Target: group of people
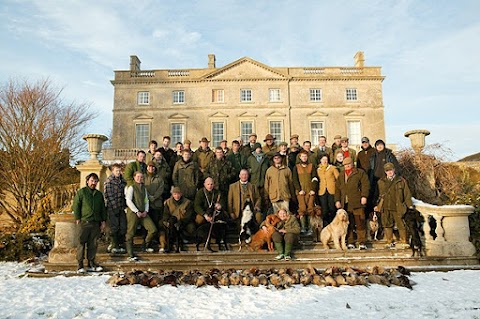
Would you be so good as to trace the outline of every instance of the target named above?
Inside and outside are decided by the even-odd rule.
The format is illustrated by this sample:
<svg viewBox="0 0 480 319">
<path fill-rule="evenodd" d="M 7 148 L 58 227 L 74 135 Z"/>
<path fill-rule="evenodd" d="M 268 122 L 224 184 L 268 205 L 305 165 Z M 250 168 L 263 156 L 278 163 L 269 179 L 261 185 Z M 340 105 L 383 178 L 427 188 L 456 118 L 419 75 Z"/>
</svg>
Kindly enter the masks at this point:
<svg viewBox="0 0 480 319">
<path fill-rule="evenodd" d="M 212 150 L 209 145 L 210 141 L 204 137 L 199 140 L 199 147 L 193 152 L 190 140 L 175 144 L 175 149 L 170 148 L 170 137 L 165 136 L 161 147 L 154 139 L 150 142 L 148 151 L 138 150 L 135 160 L 127 164 L 122 175 L 122 164 L 112 164 L 111 169 L 112 174 L 105 181 L 103 194 L 97 190 L 98 176 L 91 174 L 87 177 L 86 186 L 77 193 L 73 207 L 76 221 L 80 228 L 77 255 L 79 271 L 85 270 L 83 263 L 85 245 L 87 249 L 88 270 L 97 270 L 102 267 L 95 263 L 96 239 L 108 221 L 111 243 L 108 250 L 114 253 L 127 253 L 130 260 L 138 260 L 133 250 L 133 239 L 139 224 L 145 228 L 143 251 L 152 252 L 158 241 L 159 252 L 171 251 L 173 243 L 169 241 L 169 234 L 175 231 L 186 242 L 194 240 L 197 227 L 214 222 L 214 218 L 223 220 L 232 228 L 237 230 L 241 227 L 242 212 L 247 202 L 252 206 L 256 223 L 260 226 L 268 214 L 276 213 L 282 221 L 273 237 L 278 253 L 277 259 L 291 259 L 291 248 L 303 233 L 311 233 L 309 220 L 317 204 L 321 207 L 325 226 L 332 221 L 338 209 L 344 209 L 349 213 L 348 248 L 366 249 L 368 213 L 374 210 L 381 212 L 381 220 L 388 245 L 393 245 L 393 229 L 398 227 L 400 244 L 406 244 L 406 233 L 402 218 L 407 208 L 412 206 L 410 191 L 406 182 L 400 175 L 401 171 L 397 160 L 391 150 L 386 148 L 384 140 L 377 140 L 372 148 L 368 137 L 363 137 L 359 152 L 349 146 L 349 139 L 338 135 L 334 137 L 334 143 L 328 147 L 326 136 L 319 136 L 317 148 L 313 149 L 309 140 L 300 145 L 298 135 L 291 135 L 290 144 L 282 142 L 277 145 L 272 134 L 265 135 L 264 146 L 258 142 L 256 133 L 251 133 L 246 144 L 239 138 L 235 139 L 229 148 L 226 139 Z"/>
</svg>

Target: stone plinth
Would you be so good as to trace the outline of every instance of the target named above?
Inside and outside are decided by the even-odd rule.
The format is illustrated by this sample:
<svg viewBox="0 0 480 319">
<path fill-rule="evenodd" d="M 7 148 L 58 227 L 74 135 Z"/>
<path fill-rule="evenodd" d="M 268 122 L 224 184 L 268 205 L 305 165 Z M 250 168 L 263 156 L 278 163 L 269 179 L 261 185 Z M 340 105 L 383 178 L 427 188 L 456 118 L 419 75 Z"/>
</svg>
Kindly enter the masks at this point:
<svg viewBox="0 0 480 319">
<path fill-rule="evenodd" d="M 101 164 L 100 162 L 96 161 L 97 162 L 91 161 L 87 161 L 75 167 L 80 171 L 80 188 L 86 186 L 86 176 L 87 176 L 91 173 L 96 173 L 99 177 L 99 182 L 97 185 L 97 189 L 103 192 L 104 187 L 104 183 L 107 177 L 107 167 Z"/>
<path fill-rule="evenodd" d="M 54 246 L 50 252 L 48 258 L 48 263 L 55 263 L 76 262 L 76 249 L 78 242 L 76 234 L 76 227 L 74 215 L 73 213 L 57 213 L 50 215 L 50 218 L 55 227 L 55 237 Z"/>
<path fill-rule="evenodd" d="M 470 232 L 468 216 L 474 212 L 474 207 L 469 205 L 449 205 L 439 206 L 423 203 L 422 201 L 414 200 L 414 204 L 423 216 L 425 218 L 424 229 L 426 239 L 425 246 L 427 256 L 439 256 L 448 257 L 473 256 L 476 252 L 475 246 L 469 240 Z M 430 227 L 428 223 L 428 216 L 430 215 L 435 219 L 437 224 L 435 231 L 437 236 L 435 240 L 430 234 Z"/>
<path fill-rule="evenodd" d="M 431 134 L 428 130 L 418 129 L 416 130 L 411 130 L 404 133 L 404 136 L 410 139 L 412 148 L 416 150 L 420 150 L 424 148 L 425 144 L 425 137 Z"/>
</svg>

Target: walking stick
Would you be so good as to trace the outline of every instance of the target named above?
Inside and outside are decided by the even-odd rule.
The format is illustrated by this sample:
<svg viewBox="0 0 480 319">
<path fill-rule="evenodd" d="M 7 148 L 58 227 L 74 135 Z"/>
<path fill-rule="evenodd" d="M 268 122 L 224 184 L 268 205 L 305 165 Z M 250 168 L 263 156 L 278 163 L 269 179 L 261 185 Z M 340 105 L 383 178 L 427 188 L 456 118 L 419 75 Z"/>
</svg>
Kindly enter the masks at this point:
<svg viewBox="0 0 480 319">
<path fill-rule="evenodd" d="M 206 250 L 209 245 L 213 228 L 215 222 L 215 218 L 217 214 L 215 208 L 216 207 L 213 207 L 214 209 L 212 217 L 212 219 L 208 235 L 204 248 L 204 252 Z M 220 199 L 220 193 L 217 198 L 217 202 L 215 203 L 219 203 Z"/>
</svg>

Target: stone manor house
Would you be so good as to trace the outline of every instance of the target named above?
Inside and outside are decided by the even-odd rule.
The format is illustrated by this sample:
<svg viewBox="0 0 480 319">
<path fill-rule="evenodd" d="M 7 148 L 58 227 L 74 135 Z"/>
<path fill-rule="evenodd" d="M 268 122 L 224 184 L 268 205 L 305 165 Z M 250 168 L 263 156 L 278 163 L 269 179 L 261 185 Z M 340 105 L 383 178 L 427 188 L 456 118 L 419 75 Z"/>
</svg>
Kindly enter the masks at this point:
<svg viewBox="0 0 480 319">
<path fill-rule="evenodd" d="M 198 139 L 208 137 L 213 148 L 226 138 L 230 142 L 240 136 L 247 142 L 249 133 L 256 132 L 261 143 L 268 132 L 276 138 L 276 142 L 287 141 L 292 134 L 298 134 L 300 142 L 309 140 L 316 146 L 319 135 L 326 135 L 328 145 L 333 142 L 334 135 L 349 136 L 351 146 L 360 147 L 361 136 L 368 136 L 371 141 L 385 137 L 384 108 L 382 94 L 382 80 L 381 67 L 364 66 L 364 53 L 360 51 L 354 55 L 354 67 L 272 67 L 245 56 L 222 67 L 217 67 L 215 55 L 209 53 L 207 67 L 199 69 L 176 69 L 142 70 L 138 56 L 130 56 L 130 70 L 115 71 L 115 78 L 111 82 L 114 88 L 113 126 L 111 148 L 104 150 L 104 159 L 133 159 L 137 149 L 147 149 L 149 140 L 155 139 L 161 144 L 162 136 L 169 135 L 172 139 L 172 146 L 178 141 L 191 140 L 194 150 L 198 145 Z"/>
</svg>

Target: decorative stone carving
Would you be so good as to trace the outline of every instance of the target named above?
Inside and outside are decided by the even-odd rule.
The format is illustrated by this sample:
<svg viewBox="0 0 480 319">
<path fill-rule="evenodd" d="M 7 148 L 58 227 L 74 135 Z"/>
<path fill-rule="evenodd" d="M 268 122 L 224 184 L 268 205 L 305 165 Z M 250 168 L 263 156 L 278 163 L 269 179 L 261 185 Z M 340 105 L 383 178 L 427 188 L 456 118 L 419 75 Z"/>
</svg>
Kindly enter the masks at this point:
<svg viewBox="0 0 480 319">
<path fill-rule="evenodd" d="M 417 151 L 421 150 L 424 148 L 425 144 L 425 137 L 429 135 L 430 135 L 430 131 L 422 129 L 417 129 L 415 130 L 411 130 L 404 133 L 404 136 L 410 139 L 412 148 Z"/>
<path fill-rule="evenodd" d="M 440 206 L 428 204 L 418 200 L 413 199 L 414 204 L 425 219 L 424 227 L 425 237 L 425 247 L 427 256 L 458 257 L 472 256 L 476 253 L 475 246 L 469 240 L 470 232 L 468 216 L 474 212 L 474 207 L 469 205 L 446 205 Z M 437 224 L 435 231 L 437 236 L 435 240 L 430 234 L 430 227 L 428 221 L 429 214 L 435 219 Z"/>
<path fill-rule="evenodd" d="M 88 145 L 88 150 L 90 154 L 90 161 L 94 161 L 98 162 L 98 156 L 101 152 L 103 143 L 108 140 L 107 136 L 99 134 L 88 134 L 83 136 L 83 139 L 87 141 Z"/>
</svg>

